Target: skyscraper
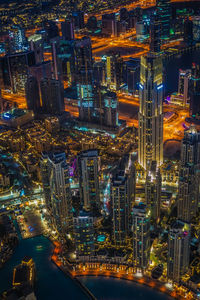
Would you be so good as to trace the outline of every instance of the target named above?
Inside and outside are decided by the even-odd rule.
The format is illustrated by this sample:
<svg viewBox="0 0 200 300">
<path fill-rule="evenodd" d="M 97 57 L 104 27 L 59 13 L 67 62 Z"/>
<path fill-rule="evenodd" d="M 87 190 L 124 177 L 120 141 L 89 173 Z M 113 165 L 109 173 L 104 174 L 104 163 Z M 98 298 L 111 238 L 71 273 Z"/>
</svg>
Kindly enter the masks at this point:
<svg viewBox="0 0 200 300">
<path fill-rule="evenodd" d="M 151 212 L 151 217 L 154 221 L 158 222 L 160 218 L 161 195 L 162 178 L 159 170 L 156 165 L 156 162 L 153 162 L 150 169 L 147 174 L 146 178 L 145 189 L 145 198 L 146 204 L 150 210 Z"/>
<path fill-rule="evenodd" d="M 199 176 L 200 170 L 200 133 L 198 133 L 194 126 L 191 126 L 190 129 L 185 131 L 184 136 L 181 147 L 181 158 L 179 175 L 178 206 L 178 218 L 187 222 L 191 222 L 196 215 L 198 207 L 199 200 L 200 186 L 200 174 Z"/>
<path fill-rule="evenodd" d="M 172 225 L 169 231 L 168 238 L 168 251 L 167 270 L 167 274 L 168 278 L 176 282 L 180 281 L 182 275 L 183 275 L 187 272 L 189 264 L 190 244 L 190 226 L 189 224 L 179 220 L 176 220 Z"/>
<path fill-rule="evenodd" d="M 88 150 L 81 152 L 78 156 L 78 161 L 79 183 L 79 188 L 81 201 L 83 204 L 84 209 L 87 210 L 100 209 L 100 198 L 99 177 L 100 159 L 99 154 L 97 150 Z"/>
<path fill-rule="evenodd" d="M 110 13 L 112 14 L 106 14 L 102 15 L 102 34 L 111 36 L 112 37 L 116 36 L 117 34 L 117 24 L 116 20 L 115 13 Z"/>
<path fill-rule="evenodd" d="M 72 18 L 74 22 L 74 25 L 76 29 L 83 29 L 85 25 L 84 22 L 84 12 L 82 11 L 76 11 L 72 13 Z"/>
<path fill-rule="evenodd" d="M 157 161 L 158 168 L 163 162 L 163 95 L 163 72 L 162 59 L 159 55 L 155 55 L 150 53 L 145 56 L 141 58 L 139 91 L 140 95 L 140 105 L 138 117 L 139 121 L 139 127 L 138 131 L 139 139 L 138 160 L 141 166 L 145 169 L 149 169 L 152 161 Z"/>
<path fill-rule="evenodd" d="M 63 84 L 58 80 L 46 78 L 41 79 L 41 86 L 42 106 L 43 111 L 48 114 L 59 114 L 63 112 L 64 110 L 64 93 Z"/>
<path fill-rule="evenodd" d="M 40 106 L 40 97 L 38 83 L 36 78 L 32 76 L 29 76 L 26 83 L 25 87 L 25 91 L 26 97 L 27 107 L 29 110 L 33 110 L 35 114 L 36 113 L 39 112 Z"/>
<path fill-rule="evenodd" d="M 178 94 L 179 94 L 183 95 L 183 99 L 184 105 L 185 107 L 188 101 L 189 93 L 189 85 L 191 74 L 191 70 L 181 70 L 180 68 L 179 73 L 179 79 L 178 90 Z"/>
<path fill-rule="evenodd" d="M 170 31 L 171 15 L 171 7 L 170 0 L 157 0 L 156 6 L 161 25 L 161 39 L 168 39 L 170 35 Z"/>
<path fill-rule="evenodd" d="M 107 92 L 104 96 L 104 123 L 106 126 L 115 127 L 118 125 L 118 101 L 116 93 L 112 92 Z"/>
<path fill-rule="evenodd" d="M 133 207 L 132 215 L 133 219 L 133 264 L 136 268 L 141 270 L 143 271 L 148 267 L 150 256 L 150 212 L 146 206 L 144 204 L 140 203 L 140 204 Z"/>
<path fill-rule="evenodd" d="M 190 115 L 193 117 L 199 117 L 200 115 L 200 100 L 199 102 L 200 94 L 200 65 L 197 64 L 193 64 L 192 67 L 191 71 L 190 88 L 189 92 L 190 98 Z"/>
<path fill-rule="evenodd" d="M 112 90 L 117 90 L 119 89 L 122 82 L 123 63 L 123 59 L 121 58 L 119 53 L 115 53 L 111 52 L 106 55 L 106 78 L 107 86 Z"/>
<path fill-rule="evenodd" d="M 9 89 L 14 93 L 23 94 L 25 93 L 25 86 L 28 76 L 29 67 L 35 64 L 35 59 L 34 52 L 32 51 L 29 51 L 25 52 L 21 52 L 4 56 L 2 59 L 2 63 L 3 79 L 4 88 Z"/>
<path fill-rule="evenodd" d="M 134 165 L 130 162 L 126 162 L 129 164 L 124 165 L 122 169 L 119 165 L 117 172 L 113 177 L 111 181 L 111 195 L 112 207 L 113 229 L 113 237 L 115 245 L 122 245 L 126 244 L 127 240 L 130 230 L 130 226 L 131 222 L 130 220 L 132 207 L 133 207 L 135 195 L 135 172 Z"/>
<path fill-rule="evenodd" d="M 38 64 L 42 63 L 44 59 L 43 52 L 43 39 L 41 34 L 35 34 L 31 36 L 28 39 L 28 41 L 30 45 L 30 48 L 33 52 L 34 51 L 35 56 L 35 60 L 36 64 Z"/>
<path fill-rule="evenodd" d="M 73 218 L 74 230 L 74 237 L 76 250 L 76 254 L 78 257 L 80 259 L 87 256 L 88 257 L 94 255 L 94 249 L 95 251 L 94 242 L 94 220 L 92 216 L 89 212 L 84 211 L 80 211 L 79 216 Z"/>
<path fill-rule="evenodd" d="M 47 207 L 50 211 L 50 215 L 52 219 L 52 222 L 58 231 L 64 234 L 72 230 L 72 201 L 70 188 L 69 177 L 69 170 L 68 166 L 66 162 L 66 157 L 65 153 L 51 153 L 47 155 L 43 155 L 42 162 L 41 161 L 44 188 L 46 199 Z M 47 194 L 48 182 L 50 187 L 50 192 L 51 198 L 49 198 L 49 195 Z"/>
<path fill-rule="evenodd" d="M 12 27 L 10 31 L 9 29 L 9 39 L 10 49 L 10 53 L 23 52 L 28 50 L 28 43 L 25 34 L 25 30 L 19 26 L 16 26 L 16 25 Z"/>
<path fill-rule="evenodd" d="M 76 41 L 75 48 L 75 68 L 76 76 L 77 90 L 78 98 L 79 116 L 80 120 L 86 121 L 90 122 L 93 121 L 94 114 L 94 110 L 93 77 L 93 64 L 92 53 L 91 42 L 90 38 L 85 37 Z"/>
<path fill-rule="evenodd" d="M 73 20 L 65 20 L 65 21 L 61 23 L 62 37 L 63 39 L 68 40 L 73 40 L 74 38 L 74 24 Z"/>
<path fill-rule="evenodd" d="M 193 44 L 193 24 L 192 20 L 190 20 L 187 18 L 184 22 L 184 42 L 189 46 Z"/>
<path fill-rule="evenodd" d="M 159 53 L 160 52 L 161 40 L 161 23 L 158 14 L 154 14 L 151 19 L 150 28 L 150 51 L 155 53 Z"/>
</svg>

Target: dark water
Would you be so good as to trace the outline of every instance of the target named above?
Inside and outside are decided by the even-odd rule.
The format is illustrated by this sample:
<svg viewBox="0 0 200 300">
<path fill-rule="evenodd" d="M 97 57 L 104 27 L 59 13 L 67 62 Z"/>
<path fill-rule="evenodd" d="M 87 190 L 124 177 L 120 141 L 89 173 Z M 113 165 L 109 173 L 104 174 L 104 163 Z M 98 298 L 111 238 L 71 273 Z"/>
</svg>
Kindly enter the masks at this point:
<svg viewBox="0 0 200 300">
<path fill-rule="evenodd" d="M 82 291 L 70 278 L 65 276 L 63 272 L 62 272 L 52 263 L 50 259 L 53 248 L 52 244 L 50 242 L 47 238 L 41 236 L 25 240 L 21 240 L 20 243 L 11 259 L 6 263 L 2 269 L 0 269 L 0 294 L 5 290 L 11 287 L 12 279 L 12 274 L 14 266 L 20 263 L 24 256 L 26 255 L 30 256 L 34 259 L 36 266 L 37 277 L 35 293 L 38 300 L 50 300 L 79 299 L 83 300 L 88 299 Z M 42 245 L 41 249 L 37 248 Z"/>
<path fill-rule="evenodd" d="M 148 287 L 129 281 L 121 279 L 110 278 L 102 277 L 84 277 L 80 279 L 91 291 L 99 300 L 120 300 L 124 299 L 129 300 L 168 300 L 173 299 L 164 294 L 154 290 Z"/>
<path fill-rule="evenodd" d="M 192 63 L 195 63 L 200 64 L 200 49 L 197 50 L 189 53 L 182 54 L 182 56 L 173 58 L 165 64 L 165 75 L 166 73 L 165 91 L 166 95 L 167 95 L 178 90 L 178 85 L 179 69 L 190 69 L 192 65 Z"/>
</svg>

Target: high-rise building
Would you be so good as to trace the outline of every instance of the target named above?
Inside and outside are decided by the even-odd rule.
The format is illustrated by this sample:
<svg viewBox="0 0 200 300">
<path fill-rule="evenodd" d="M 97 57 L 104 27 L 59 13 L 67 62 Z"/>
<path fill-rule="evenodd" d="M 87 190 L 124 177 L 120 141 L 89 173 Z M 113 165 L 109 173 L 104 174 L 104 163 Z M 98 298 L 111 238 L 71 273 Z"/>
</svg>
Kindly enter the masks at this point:
<svg viewBox="0 0 200 300">
<path fill-rule="evenodd" d="M 45 22 L 44 26 L 45 32 L 46 30 L 48 40 L 50 41 L 50 40 L 55 38 L 58 37 L 59 37 L 59 31 L 58 27 L 54 21 L 50 20 L 46 22 Z"/>
<path fill-rule="evenodd" d="M 159 55 L 155 55 L 150 53 L 145 56 L 141 58 L 140 73 L 140 82 L 139 86 L 140 100 L 140 105 L 138 117 L 139 121 L 139 127 L 138 131 L 139 139 L 138 160 L 141 166 L 145 169 L 149 169 L 152 161 L 157 161 L 158 168 L 163 162 L 163 70 L 162 59 Z"/>
<path fill-rule="evenodd" d="M 167 274 L 168 278 L 176 282 L 180 282 L 181 276 L 185 274 L 188 270 L 189 265 L 190 245 L 190 226 L 189 224 L 179 220 L 176 220 L 172 225 L 169 231 L 168 238 L 168 253 L 167 270 Z"/>
<path fill-rule="evenodd" d="M 84 209 L 87 210 L 100 209 L 100 194 L 99 179 L 100 159 L 99 154 L 97 150 L 88 150 L 81 152 L 78 156 L 78 162 L 79 184 L 79 188 L 81 201 L 83 204 Z"/>
<path fill-rule="evenodd" d="M 186 18 L 184 22 L 184 42 L 189 46 L 193 44 L 193 24 L 192 20 L 191 20 L 187 18 Z"/>
<path fill-rule="evenodd" d="M 84 257 L 90 257 L 94 255 L 95 246 L 94 245 L 94 220 L 92 216 L 89 212 L 84 211 L 80 211 L 79 216 L 73 218 L 74 230 L 74 236 L 76 252 L 77 257 L 80 259 Z"/>
<path fill-rule="evenodd" d="M 104 122 L 103 122 L 106 126 L 115 127 L 118 125 L 118 101 L 116 93 L 108 91 L 105 95 L 104 93 Z"/>
<path fill-rule="evenodd" d="M 140 59 L 136 58 L 137 59 L 132 59 L 126 62 L 125 63 L 125 77 L 124 81 L 125 81 L 127 85 L 128 93 L 133 94 L 135 94 L 138 89 L 138 84 L 140 80 L 140 75 L 139 77 L 140 69 Z"/>
<path fill-rule="evenodd" d="M 171 15 L 171 9 L 170 0 L 157 0 L 156 7 L 157 5 L 157 12 L 160 20 L 161 26 L 161 39 L 168 39 L 170 35 L 170 31 Z"/>
<path fill-rule="evenodd" d="M 116 245 L 124 245 L 127 241 L 130 230 L 131 219 L 130 221 L 131 214 L 131 210 L 133 206 L 134 202 L 135 194 L 135 172 L 134 165 L 130 159 L 125 166 L 119 167 L 117 171 L 113 176 L 111 180 L 111 194 L 112 208 L 113 230 L 113 240 Z"/>
<path fill-rule="evenodd" d="M 29 47 L 28 48 L 28 43 L 25 34 L 25 30 L 22 28 L 18 26 L 13 26 L 9 32 L 9 47 L 10 53 L 22 52 L 27 51 Z"/>
<path fill-rule="evenodd" d="M 74 38 L 74 24 L 73 20 L 65 20 L 65 21 L 61 23 L 62 37 L 65 40 L 73 40 Z"/>
<path fill-rule="evenodd" d="M 42 63 L 44 59 L 43 52 L 43 39 L 41 34 L 35 34 L 31 36 L 28 39 L 28 41 L 30 45 L 30 48 L 33 52 L 34 51 L 35 56 L 35 60 L 36 64 L 38 64 Z"/>
<path fill-rule="evenodd" d="M 64 82 L 64 86 L 70 86 L 75 79 L 75 41 L 73 40 L 60 40 L 58 41 L 52 41 L 51 46 L 52 44 L 52 48 L 53 68 L 53 75 L 55 79 L 60 79 Z"/>
<path fill-rule="evenodd" d="M 44 112 L 44 113 L 51 114 L 59 114 L 63 112 L 64 110 L 64 93 L 63 84 L 58 80 L 46 78 L 41 79 L 41 87 L 40 85 L 41 90 L 42 104 L 42 108 Z"/>
<path fill-rule="evenodd" d="M 51 201 L 51 196 L 50 181 L 51 169 L 51 165 L 48 154 L 46 153 L 42 153 L 42 157 L 40 163 L 40 169 L 42 181 L 43 187 L 44 197 L 45 201 L 45 205 L 49 213 L 51 213 L 52 206 Z"/>
<path fill-rule="evenodd" d="M 161 196 L 162 178 L 159 170 L 156 165 L 156 162 L 153 162 L 150 169 L 147 174 L 145 186 L 145 198 L 146 204 L 150 210 L 151 212 L 151 217 L 154 221 L 159 222 L 160 216 Z"/>
<path fill-rule="evenodd" d="M 51 65 L 51 61 L 44 61 L 44 62 L 37 64 L 33 65 L 30 67 L 29 68 L 29 74 L 37 79 L 37 81 L 39 88 L 39 92 L 41 95 L 40 84 L 40 83 L 43 78 L 47 78 L 51 79 L 52 77 Z"/>
<path fill-rule="evenodd" d="M 199 16 L 195 16 L 192 18 L 193 24 L 193 38 L 195 42 L 199 42 L 200 40 L 200 18 Z"/>
<path fill-rule="evenodd" d="M 74 25 L 76 29 L 83 29 L 85 25 L 84 22 L 84 12 L 82 11 L 76 11 L 72 13 L 72 18 L 74 22 Z"/>
<path fill-rule="evenodd" d="M 161 40 L 161 24 L 160 19 L 158 15 L 159 14 L 154 14 L 151 19 L 150 28 L 150 51 L 155 53 L 159 53 L 160 52 Z"/>
<path fill-rule="evenodd" d="M 40 99 L 39 88 L 38 83 L 36 78 L 32 76 L 29 76 L 26 83 L 25 88 L 25 93 L 26 97 L 27 107 L 29 110 L 33 110 L 35 114 L 36 113 L 39 112 L 40 106 Z"/>
<path fill-rule="evenodd" d="M 115 13 L 110 13 L 112 14 L 106 14 L 102 15 L 102 34 L 113 37 L 117 35 L 117 24 L 116 20 Z"/>
<path fill-rule="evenodd" d="M 193 63 L 191 71 L 190 86 L 189 97 L 190 95 L 190 115 L 193 117 L 197 117 L 197 119 L 200 115 L 200 100 L 199 102 L 200 94 L 200 65 L 194 64 Z"/>
<path fill-rule="evenodd" d="M 106 55 L 106 78 L 107 86 L 112 90 L 117 90 L 119 89 L 122 82 L 123 64 L 123 58 L 121 58 L 119 53 L 115 53 L 111 52 Z"/>
<path fill-rule="evenodd" d="M 143 271 L 148 267 L 150 256 L 150 212 L 146 206 L 144 204 L 140 203 L 139 205 L 135 205 L 133 208 L 132 215 L 133 218 L 132 222 L 133 226 L 133 265 L 138 269 Z"/>
<path fill-rule="evenodd" d="M 179 79 L 178 90 L 178 94 L 183 95 L 183 103 L 185 107 L 188 102 L 189 94 L 189 84 L 191 76 L 191 70 L 181 70 L 180 68 L 179 73 Z"/>
<path fill-rule="evenodd" d="M 77 90 L 78 98 L 79 116 L 80 120 L 86 121 L 88 122 L 92 122 L 95 114 L 94 100 L 93 81 L 93 64 L 92 53 L 91 42 L 90 38 L 85 37 L 76 41 L 75 48 L 75 68 L 76 76 Z"/>
<path fill-rule="evenodd" d="M 43 155 L 41 164 L 42 170 L 43 181 L 47 207 L 49 210 L 52 221 L 53 224 L 58 231 L 64 234 L 72 230 L 72 200 L 70 187 L 69 176 L 69 170 L 68 166 L 66 162 L 66 157 L 65 153 L 51 153 L 47 155 Z M 51 199 L 47 193 L 49 190 L 48 183 L 50 187 L 50 191 Z"/>
<path fill-rule="evenodd" d="M 187 222 L 191 222 L 193 218 L 195 218 L 197 212 L 199 200 L 200 190 L 200 178 L 199 174 L 200 170 L 200 133 L 198 133 L 194 126 L 191 126 L 190 129 L 184 132 L 184 137 L 182 141 L 181 150 L 181 158 L 179 174 L 178 199 L 178 218 Z"/>
<path fill-rule="evenodd" d="M 29 67 L 35 64 L 35 56 L 33 51 L 29 51 L 27 52 L 21 52 L 4 56 L 2 59 L 2 72 L 3 84 L 5 89 L 10 89 L 13 93 L 24 94 L 25 92 L 25 86 L 28 76 Z"/>
</svg>

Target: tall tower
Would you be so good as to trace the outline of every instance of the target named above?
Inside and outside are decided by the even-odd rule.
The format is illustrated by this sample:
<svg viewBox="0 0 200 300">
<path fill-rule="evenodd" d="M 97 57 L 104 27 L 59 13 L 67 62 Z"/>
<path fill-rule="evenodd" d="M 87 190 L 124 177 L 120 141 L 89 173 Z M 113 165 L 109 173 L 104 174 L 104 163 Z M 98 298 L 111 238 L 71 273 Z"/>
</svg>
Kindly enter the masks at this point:
<svg viewBox="0 0 200 300">
<path fill-rule="evenodd" d="M 111 195 L 112 207 L 113 229 L 113 237 L 115 244 L 119 245 L 123 245 L 126 243 L 128 235 L 130 231 L 130 223 L 131 209 L 133 206 L 135 195 L 135 173 L 134 166 L 131 161 L 128 169 L 126 165 L 124 168 L 118 168 L 118 172 L 113 177 L 111 181 Z"/>
<path fill-rule="evenodd" d="M 157 222 L 159 222 L 160 216 L 161 195 L 162 178 L 159 170 L 156 165 L 156 162 L 153 162 L 151 168 L 148 172 L 146 179 L 145 188 L 145 196 L 146 204 L 150 210 L 151 212 L 151 218 Z"/>
<path fill-rule="evenodd" d="M 161 32 L 160 28 L 161 24 L 160 19 L 159 20 L 158 14 L 156 14 L 152 16 L 150 26 L 150 51 L 154 53 L 158 53 L 160 52 L 161 40 L 161 36 L 160 38 Z"/>
<path fill-rule="evenodd" d="M 45 113 L 50 114 L 58 114 L 63 112 L 64 110 L 64 90 L 62 82 L 59 80 L 47 78 L 43 78 L 41 81 L 41 85 L 40 86 L 41 90 L 42 102 L 42 107 Z"/>
<path fill-rule="evenodd" d="M 100 208 L 100 197 L 99 178 L 100 158 L 97 150 L 88 150 L 81 152 L 78 156 L 78 160 L 79 182 L 79 187 L 81 200 L 83 204 L 85 210 L 91 210 L 94 208 Z"/>
<path fill-rule="evenodd" d="M 183 103 L 185 107 L 188 101 L 189 86 L 189 82 L 191 77 L 191 70 L 187 69 L 189 70 L 181 70 L 180 68 L 179 73 L 179 79 L 178 90 L 178 94 L 184 95 L 183 96 Z"/>
<path fill-rule="evenodd" d="M 46 202 L 51 215 L 53 224 L 58 231 L 65 233 L 72 230 L 72 200 L 70 188 L 69 177 L 69 170 L 68 166 L 66 162 L 66 157 L 65 153 L 52 153 L 48 155 L 44 155 L 41 164 L 42 169 L 43 181 L 46 197 Z M 51 201 L 46 193 L 48 190 L 47 184 L 49 181 Z"/>
<path fill-rule="evenodd" d="M 140 105 L 138 117 L 139 121 L 139 126 L 138 131 L 139 139 L 138 160 L 141 166 L 145 169 L 149 169 L 152 161 L 156 161 L 158 168 L 163 162 L 163 69 L 162 60 L 161 56 L 154 54 L 149 53 L 145 56 L 141 58 L 140 77 L 140 82 L 139 86 L 140 90 Z"/>
<path fill-rule="evenodd" d="M 74 227 L 74 235 L 75 241 L 76 253 L 79 259 L 82 257 L 89 256 L 87 257 L 94 255 L 94 249 L 95 251 L 94 242 L 94 220 L 92 216 L 89 212 L 81 211 L 80 210 L 79 216 L 75 217 L 74 217 L 73 221 Z"/>
<path fill-rule="evenodd" d="M 190 244 L 190 226 L 189 224 L 179 220 L 176 220 L 172 225 L 169 232 L 168 237 L 168 253 L 167 270 L 167 274 L 168 278 L 176 282 L 180 281 L 182 275 L 183 275 L 187 272 L 189 264 Z"/>
<path fill-rule="evenodd" d="M 79 113 L 79 118 L 84 121 L 88 121 L 88 122 L 92 121 L 94 113 L 94 103 L 93 80 L 93 65 L 92 52 L 91 41 L 89 37 L 84 37 L 81 39 L 76 41 L 75 46 L 75 68 L 77 88 L 78 101 Z"/>
<path fill-rule="evenodd" d="M 112 53 L 112 52 L 106 56 L 106 76 L 107 86 L 112 90 L 118 90 L 122 82 L 123 63 L 123 59 L 121 58 L 119 53 Z"/>
<path fill-rule="evenodd" d="M 170 31 L 171 13 L 171 9 L 170 0 L 157 0 L 156 3 L 158 14 L 161 24 L 161 39 L 168 39 L 170 35 Z"/>
<path fill-rule="evenodd" d="M 33 76 L 29 76 L 25 85 L 25 92 L 26 96 L 27 108 L 34 111 L 34 113 L 38 113 L 40 108 L 40 100 L 39 89 L 37 79 Z"/>
<path fill-rule="evenodd" d="M 181 161 L 179 175 L 179 181 L 178 204 L 178 218 L 187 222 L 191 222 L 191 221 L 196 215 L 198 207 L 200 188 L 200 174 L 199 176 L 200 170 L 200 133 L 198 133 L 194 126 L 191 126 L 190 129 L 185 131 L 183 141 L 182 139 L 181 154 Z"/>
<path fill-rule="evenodd" d="M 144 204 L 140 203 L 140 204 L 133 207 L 133 213 L 132 211 L 133 217 L 133 263 L 136 268 L 138 268 L 143 271 L 147 268 L 149 262 L 150 254 L 150 212 L 146 206 Z"/>
</svg>

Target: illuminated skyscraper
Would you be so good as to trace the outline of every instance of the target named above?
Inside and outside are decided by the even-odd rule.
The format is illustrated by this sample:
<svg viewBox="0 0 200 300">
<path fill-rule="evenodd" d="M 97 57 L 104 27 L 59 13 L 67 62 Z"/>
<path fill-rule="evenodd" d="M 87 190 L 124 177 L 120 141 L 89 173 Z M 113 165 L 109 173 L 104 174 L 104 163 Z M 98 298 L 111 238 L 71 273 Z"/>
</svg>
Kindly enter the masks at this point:
<svg viewBox="0 0 200 300">
<path fill-rule="evenodd" d="M 145 198 L 146 204 L 150 210 L 151 212 L 151 217 L 154 221 L 158 222 L 160 218 L 160 212 L 161 198 L 161 194 L 162 178 L 160 172 L 160 171 L 156 166 L 156 162 L 153 162 L 151 167 L 147 174 L 145 186 Z"/>
<path fill-rule="evenodd" d="M 75 68 L 77 88 L 78 99 L 79 115 L 79 119 L 83 121 L 92 122 L 95 117 L 94 91 L 93 90 L 93 63 L 92 54 L 91 41 L 89 37 L 84 37 L 81 39 L 76 41 L 75 48 Z"/>
<path fill-rule="evenodd" d="M 65 20 L 65 21 L 61 23 L 62 34 L 62 38 L 66 40 L 73 40 L 74 38 L 74 24 L 73 20 Z"/>
<path fill-rule="evenodd" d="M 23 52 L 28 50 L 28 42 L 25 35 L 25 31 L 24 29 L 19 27 L 20 26 L 13 26 L 9 31 L 9 35 L 10 43 L 9 41 L 10 47 L 10 52 L 13 53 L 19 52 Z"/>
<path fill-rule="evenodd" d="M 87 212 L 81 210 L 79 216 L 73 218 L 74 230 L 74 237 L 76 250 L 76 254 L 79 259 L 82 257 L 90 256 L 94 255 L 94 249 L 95 251 L 94 242 L 94 220 L 91 214 Z"/>
<path fill-rule="evenodd" d="M 69 177 L 69 170 L 68 166 L 66 162 L 66 157 L 65 153 L 51 153 L 53 154 L 43 155 L 41 165 L 42 169 L 43 181 L 45 193 L 47 208 L 49 209 L 50 215 L 52 218 L 52 222 L 57 230 L 65 234 L 72 230 L 72 201 L 70 188 Z M 48 183 L 50 187 L 50 191 L 51 199 L 47 193 L 48 189 Z"/>
<path fill-rule="evenodd" d="M 176 220 L 172 225 L 169 231 L 168 238 L 168 253 L 167 270 L 167 274 L 168 278 L 176 282 L 180 281 L 182 275 L 184 275 L 187 271 L 189 266 L 190 244 L 190 226 L 189 224 L 179 220 Z"/>
<path fill-rule="evenodd" d="M 106 78 L 107 86 L 112 90 L 118 90 L 122 82 L 123 63 L 123 60 L 118 53 L 110 53 L 106 55 Z"/>
<path fill-rule="evenodd" d="M 104 96 L 104 123 L 106 126 L 115 127 L 118 125 L 118 101 L 116 93 L 112 92 L 107 92 Z"/>
<path fill-rule="evenodd" d="M 100 158 L 97 150 L 88 150 L 81 152 L 78 156 L 78 161 L 79 183 L 79 188 L 81 201 L 85 210 L 99 209 L 100 207 L 100 197 L 99 178 Z"/>
<path fill-rule="evenodd" d="M 171 7 L 170 0 L 157 0 L 156 6 L 157 6 L 158 15 L 160 20 L 161 26 L 161 39 L 168 39 L 170 35 L 170 31 L 171 15 Z"/>
<path fill-rule="evenodd" d="M 133 216 L 133 264 L 137 269 L 144 270 L 148 267 L 150 256 L 150 213 L 148 209 L 144 204 L 140 203 L 140 204 L 133 207 L 132 218 Z"/>
<path fill-rule="evenodd" d="M 42 108 L 44 112 L 44 113 L 51 114 L 59 114 L 63 112 L 64 110 L 64 93 L 63 84 L 58 80 L 46 78 L 41 79 L 41 87 L 40 85 L 41 90 L 42 102 Z"/>
<path fill-rule="evenodd" d="M 25 85 L 28 77 L 29 69 L 30 66 L 35 65 L 35 59 L 34 52 L 32 51 L 28 51 L 26 52 L 21 52 L 4 56 L 2 59 L 2 67 L 4 88 L 6 89 L 10 89 L 13 93 L 24 94 L 25 92 Z"/>
<path fill-rule="evenodd" d="M 156 161 L 158 168 L 163 162 L 163 71 L 162 58 L 158 55 L 150 54 L 146 54 L 148 55 L 141 58 L 139 91 L 140 95 L 140 105 L 138 117 L 139 121 L 139 127 L 138 131 L 139 139 L 138 160 L 141 166 L 145 169 L 149 169 L 152 161 Z"/>
<path fill-rule="evenodd" d="M 155 53 L 159 53 L 160 52 L 161 40 L 161 23 L 158 14 L 156 14 L 152 16 L 150 26 L 150 51 Z"/>
<path fill-rule="evenodd" d="M 183 96 L 183 100 L 185 107 L 186 105 L 187 104 L 189 95 L 188 96 L 189 90 L 189 83 L 191 75 L 191 70 L 181 70 L 180 68 L 179 73 L 179 77 L 178 94 L 184 95 Z"/>
<path fill-rule="evenodd" d="M 111 195 L 112 207 L 113 229 L 113 237 L 115 245 L 124 245 L 127 241 L 128 235 L 130 231 L 130 226 L 131 208 L 133 207 L 135 195 L 135 172 L 134 165 L 130 159 L 123 167 L 118 167 L 117 172 L 113 177 L 111 181 Z"/>
<path fill-rule="evenodd" d="M 32 76 L 29 76 L 26 83 L 25 88 L 26 100 L 27 104 L 27 108 L 34 111 L 34 113 L 39 112 L 40 106 L 40 99 L 39 88 L 38 83 L 36 78 Z"/>
<path fill-rule="evenodd" d="M 193 64 L 192 67 L 191 71 L 190 88 L 189 92 L 190 98 L 190 115 L 193 117 L 197 117 L 197 119 L 200 115 L 200 100 L 199 102 L 200 96 L 200 65 L 196 64 Z"/>
<path fill-rule="evenodd" d="M 191 126 L 190 129 L 185 131 L 184 136 L 181 147 L 181 159 L 179 175 L 179 180 L 178 203 L 178 218 L 187 222 L 191 222 L 196 215 L 198 207 L 199 200 L 200 186 L 200 174 L 199 176 L 200 170 L 200 133 L 198 133 L 194 126 Z"/>
<path fill-rule="evenodd" d="M 28 41 L 30 45 L 30 48 L 33 52 L 34 50 L 36 64 L 38 64 L 42 63 L 44 59 L 43 54 L 43 39 L 41 34 L 35 34 L 31 36 L 28 39 Z"/>
<path fill-rule="evenodd" d="M 184 22 L 184 42 L 189 46 L 193 44 L 193 24 L 192 20 L 190 20 L 187 18 Z"/>
</svg>

